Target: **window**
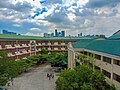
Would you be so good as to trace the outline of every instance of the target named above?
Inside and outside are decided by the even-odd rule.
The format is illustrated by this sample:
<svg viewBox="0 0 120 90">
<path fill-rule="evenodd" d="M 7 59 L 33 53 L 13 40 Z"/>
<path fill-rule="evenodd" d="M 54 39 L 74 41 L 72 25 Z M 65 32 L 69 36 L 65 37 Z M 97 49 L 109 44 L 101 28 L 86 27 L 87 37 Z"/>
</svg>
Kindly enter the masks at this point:
<svg viewBox="0 0 120 90">
<path fill-rule="evenodd" d="M 120 84 L 120 76 L 114 73 L 113 74 L 113 79 L 119 82 Z"/>
<path fill-rule="evenodd" d="M 119 66 L 120 66 L 120 60 L 118 60 L 114 59 L 113 62 L 115 64 Z"/>
<path fill-rule="evenodd" d="M 85 50 L 84 55 L 87 55 L 87 52 Z"/>
<path fill-rule="evenodd" d="M 87 55 L 91 56 L 92 58 L 93 56 L 93 54 L 89 52 L 88 53 Z"/>
<path fill-rule="evenodd" d="M 100 70 L 100 67 L 96 66 L 95 67 L 96 70 Z"/>
<path fill-rule="evenodd" d="M 101 56 L 96 54 L 95 55 L 95 59 L 100 60 L 101 60 Z"/>
<path fill-rule="evenodd" d="M 111 58 L 110 58 L 103 56 L 103 61 L 106 62 L 110 63 L 111 65 Z"/>
<path fill-rule="evenodd" d="M 111 78 L 111 73 L 105 70 L 102 70 L 103 74 L 109 78 Z"/>
</svg>

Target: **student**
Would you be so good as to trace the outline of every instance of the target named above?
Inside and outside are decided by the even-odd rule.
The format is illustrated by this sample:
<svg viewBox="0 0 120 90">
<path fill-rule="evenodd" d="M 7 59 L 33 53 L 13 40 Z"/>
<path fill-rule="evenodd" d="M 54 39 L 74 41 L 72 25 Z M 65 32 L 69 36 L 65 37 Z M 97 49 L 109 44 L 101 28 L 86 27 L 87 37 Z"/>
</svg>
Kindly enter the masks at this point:
<svg viewBox="0 0 120 90">
<path fill-rule="evenodd" d="M 47 73 L 47 78 L 49 78 L 49 73 Z"/>
<path fill-rule="evenodd" d="M 52 74 L 52 78 L 54 78 L 54 74 Z"/>
</svg>

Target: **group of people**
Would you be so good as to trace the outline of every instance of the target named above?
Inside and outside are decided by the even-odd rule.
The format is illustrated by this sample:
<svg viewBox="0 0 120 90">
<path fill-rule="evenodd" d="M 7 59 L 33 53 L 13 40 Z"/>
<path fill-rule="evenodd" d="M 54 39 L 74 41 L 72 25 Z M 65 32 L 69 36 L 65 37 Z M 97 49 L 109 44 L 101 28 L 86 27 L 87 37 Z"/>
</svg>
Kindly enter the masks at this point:
<svg viewBox="0 0 120 90">
<path fill-rule="evenodd" d="M 47 73 L 47 77 L 50 81 L 51 78 L 54 78 L 54 74 L 50 73 Z"/>
</svg>

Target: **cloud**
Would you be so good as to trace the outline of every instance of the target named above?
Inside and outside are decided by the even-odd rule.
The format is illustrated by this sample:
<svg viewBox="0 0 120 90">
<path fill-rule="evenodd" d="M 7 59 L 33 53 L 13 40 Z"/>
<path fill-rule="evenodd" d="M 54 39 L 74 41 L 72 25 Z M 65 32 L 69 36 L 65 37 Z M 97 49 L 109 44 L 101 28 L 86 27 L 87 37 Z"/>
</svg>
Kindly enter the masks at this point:
<svg viewBox="0 0 120 90">
<path fill-rule="evenodd" d="M 35 34 L 35 33 L 28 32 L 25 34 L 22 35 L 33 36 L 41 36 L 42 38 L 43 34 L 44 33 L 39 33 Z"/>
<path fill-rule="evenodd" d="M 100 34 L 102 33 L 108 35 L 114 33 L 114 30 L 118 30 L 120 21 L 119 22 L 120 16 L 120 1 L 118 0 L 44 0 L 46 1 L 42 4 L 41 5 L 40 0 L 0 0 L 0 24 L 2 25 L 0 28 L 0 29 L 7 28 L 13 30 L 18 30 L 18 32 L 20 32 L 24 34 L 31 34 L 35 35 L 46 32 L 54 32 L 55 28 L 56 28 L 59 30 L 65 30 L 67 33 L 67 35 L 71 34 L 73 35 L 77 35 L 75 34 L 83 32 L 83 34 Z"/>
<path fill-rule="evenodd" d="M 19 24 L 13 24 L 14 27 L 21 27 L 21 25 Z"/>
<path fill-rule="evenodd" d="M 89 1 L 86 5 L 87 8 L 100 8 L 105 6 L 114 7 L 119 3 L 120 3 L 120 0 L 89 0 Z"/>
<path fill-rule="evenodd" d="M 67 15 L 69 19 L 69 20 L 74 21 L 76 18 L 75 14 L 71 13 L 67 14 Z"/>
<path fill-rule="evenodd" d="M 30 28 L 31 31 L 41 31 L 41 29 L 37 28 Z"/>
<path fill-rule="evenodd" d="M 15 4 L 13 4 L 9 1 L 11 0 L 3 1 L 5 0 L 0 0 L 0 8 L 3 8 L 12 9 L 16 11 L 23 12 L 29 12 L 32 8 L 31 4 L 27 2 L 26 1 L 22 3 L 23 2 L 18 2 Z"/>
</svg>

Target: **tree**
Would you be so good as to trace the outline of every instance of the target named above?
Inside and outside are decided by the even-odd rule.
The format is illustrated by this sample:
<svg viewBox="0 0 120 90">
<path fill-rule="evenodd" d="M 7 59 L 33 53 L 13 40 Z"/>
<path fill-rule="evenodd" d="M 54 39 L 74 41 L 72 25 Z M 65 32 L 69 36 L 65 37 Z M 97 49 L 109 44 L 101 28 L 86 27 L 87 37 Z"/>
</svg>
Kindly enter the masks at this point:
<svg viewBox="0 0 120 90">
<path fill-rule="evenodd" d="M 4 85 L 10 80 L 15 77 L 19 74 L 19 70 L 18 66 L 17 66 L 15 61 L 8 58 L 7 53 L 5 52 L 0 52 L 0 85 Z"/>
<path fill-rule="evenodd" d="M 85 56 L 87 55 L 79 54 L 81 55 L 76 55 L 76 59 L 80 62 L 77 62 L 77 63 L 89 65 L 91 62 L 93 65 L 94 61 L 94 57 L 90 56 Z"/>
<path fill-rule="evenodd" d="M 41 50 L 41 54 L 48 54 L 48 53 L 47 49 L 43 48 Z"/>
<path fill-rule="evenodd" d="M 57 67 L 62 67 L 67 66 L 67 55 L 64 53 L 51 53 L 49 56 L 48 62 L 49 61 L 50 62 L 52 66 Z"/>
<path fill-rule="evenodd" d="M 36 65 L 39 61 L 40 60 L 40 55 L 33 55 L 33 56 L 29 56 L 29 57 L 27 57 L 26 62 L 28 62 L 29 64 Z M 31 63 L 30 63 L 31 62 Z"/>
<path fill-rule="evenodd" d="M 86 65 L 81 65 L 79 66 L 78 66 L 71 70 L 70 69 L 66 70 L 64 70 L 60 73 L 58 78 L 56 82 L 56 90 L 107 90 L 105 89 L 112 90 L 117 90 L 111 86 L 106 86 L 105 78 L 103 74 L 99 71 L 94 70 L 88 66 Z"/>
</svg>

